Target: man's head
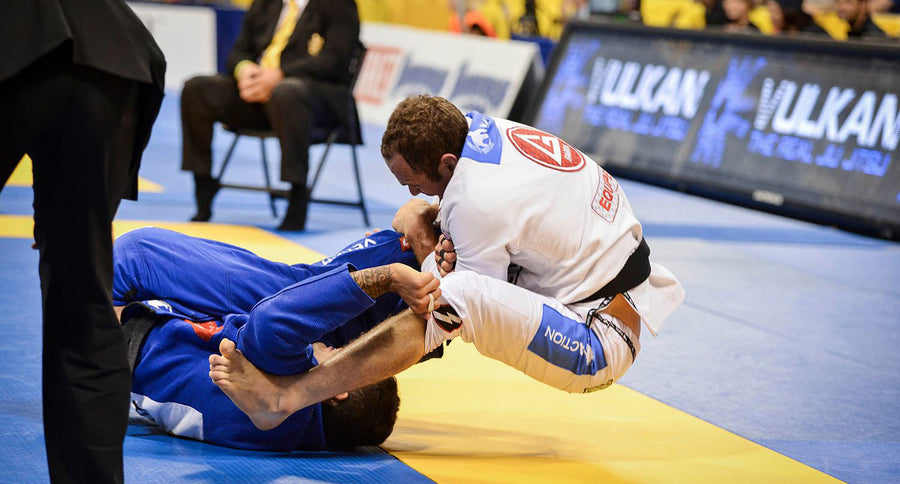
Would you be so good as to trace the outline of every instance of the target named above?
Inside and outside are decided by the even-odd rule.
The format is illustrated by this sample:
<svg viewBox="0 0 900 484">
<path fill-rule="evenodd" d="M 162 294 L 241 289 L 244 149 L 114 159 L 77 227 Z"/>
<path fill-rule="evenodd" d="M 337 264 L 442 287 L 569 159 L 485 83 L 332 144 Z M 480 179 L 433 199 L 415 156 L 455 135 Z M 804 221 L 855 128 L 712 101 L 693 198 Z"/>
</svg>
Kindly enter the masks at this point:
<svg viewBox="0 0 900 484">
<path fill-rule="evenodd" d="M 749 13 L 753 7 L 753 0 L 723 0 L 722 6 L 726 16 L 731 22 L 746 22 L 749 17 Z"/>
<path fill-rule="evenodd" d="M 395 424 L 400 401 L 395 377 L 386 379 L 325 401 L 321 406 L 325 439 L 329 448 L 349 448 L 382 444 L 391 433 Z"/>
<path fill-rule="evenodd" d="M 454 105 L 444 98 L 422 95 L 410 97 L 398 104 L 390 118 L 382 140 L 382 154 L 390 170 L 401 184 L 408 187 L 411 194 L 416 195 L 421 194 L 442 196 L 462 152 L 469 126 L 464 116 Z"/>
<path fill-rule="evenodd" d="M 867 16 L 867 0 L 837 0 L 835 4 L 836 12 L 838 16 L 852 25 L 863 19 Z"/>
</svg>

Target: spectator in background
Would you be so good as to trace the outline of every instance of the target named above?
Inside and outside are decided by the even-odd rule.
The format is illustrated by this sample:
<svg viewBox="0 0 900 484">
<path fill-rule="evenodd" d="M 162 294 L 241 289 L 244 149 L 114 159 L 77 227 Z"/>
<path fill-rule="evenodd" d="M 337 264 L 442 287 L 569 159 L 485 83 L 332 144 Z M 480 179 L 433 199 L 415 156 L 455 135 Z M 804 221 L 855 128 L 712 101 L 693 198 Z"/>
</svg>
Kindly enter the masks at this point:
<svg viewBox="0 0 900 484">
<path fill-rule="evenodd" d="M 727 21 L 723 27 L 726 32 L 760 33 L 759 28 L 750 21 L 749 15 L 754 6 L 753 0 L 723 0 L 722 5 Z"/>
<path fill-rule="evenodd" d="M 705 7 L 705 24 L 707 28 L 720 28 L 729 22 L 722 5 L 723 0 L 696 0 Z"/>
<path fill-rule="evenodd" d="M 818 25 L 811 16 L 802 9 L 802 0 L 767 0 L 766 4 L 769 11 L 774 30 L 773 34 L 790 35 L 795 35 L 799 33 L 806 34 L 828 35 L 827 32 Z"/>
<path fill-rule="evenodd" d="M 848 32 L 848 39 L 871 38 L 887 38 L 887 34 L 873 22 L 869 14 L 867 0 L 837 0 L 835 6 L 837 15 L 842 19 L 848 22 L 850 28 Z"/>
<path fill-rule="evenodd" d="M 871 0 L 869 3 L 869 13 L 900 13 L 900 0 Z"/>
<path fill-rule="evenodd" d="M 462 27 L 459 25 L 459 15 L 451 15 L 449 29 L 451 32 L 468 34 L 496 38 L 496 33 L 494 28 L 487 18 L 484 13 L 478 10 L 469 10 L 464 14 Z"/>
<path fill-rule="evenodd" d="M 211 217 L 211 203 L 220 185 L 211 175 L 211 147 L 214 122 L 222 122 L 233 128 L 270 129 L 276 133 L 281 146 L 281 179 L 291 184 L 288 210 L 278 230 L 304 230 L 308 201 L 307 176 L 311 126 L 345 119 L 349 116 L 346 98 L 350 80 L 349 66 L 359 41 L 359 18 L 355 2 L 351 0 L 255 0 L 246 13 L 241 31 L 228 58 L 226 74 L 196 77 L 185 83 L 180 101 L 183 129 L 183 151 L 182 170 L 194 172 L 197 212 L 191 221 L 208 221 Z"/>
</svg>

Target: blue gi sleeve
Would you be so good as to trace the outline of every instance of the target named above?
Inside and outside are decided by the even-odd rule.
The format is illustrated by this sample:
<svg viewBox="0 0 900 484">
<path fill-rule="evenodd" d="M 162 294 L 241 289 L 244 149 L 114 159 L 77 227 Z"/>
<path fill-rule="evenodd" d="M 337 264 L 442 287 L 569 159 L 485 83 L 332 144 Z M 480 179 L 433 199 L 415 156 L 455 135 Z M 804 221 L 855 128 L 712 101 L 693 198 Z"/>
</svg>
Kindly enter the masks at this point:
<svg viewBox="0 0 900 484">
<path fill-rule="evenodd" d="M 236 345 L 254 365 L 267 372 L 280 375 L 301 373 L 308 370 L 317 364 L 313 356 L 311 343 L 318 341 L 325 334 L 334 330 L 375 304 L 375 300 L 368 296 L 356 283 L 350 274 L 349 264 L 344 264 L 329 271 L 294 284 L 261 301 L 251 310 L 247 323 L 238 330 Z"/>
</svg>

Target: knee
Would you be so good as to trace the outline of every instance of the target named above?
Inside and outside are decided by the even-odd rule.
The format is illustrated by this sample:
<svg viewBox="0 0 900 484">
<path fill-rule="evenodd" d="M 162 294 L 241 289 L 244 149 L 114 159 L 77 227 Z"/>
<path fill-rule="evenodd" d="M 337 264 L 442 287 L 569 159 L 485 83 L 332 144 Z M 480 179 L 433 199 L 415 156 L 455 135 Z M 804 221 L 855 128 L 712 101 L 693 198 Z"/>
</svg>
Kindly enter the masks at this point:
<svg viewBox="0 0 900 484">
<path fill-rule="evenodd" d="M 467 292 L 481 292 L 485 290 L 483 282 L 483 276 L 471 271 L 457 271 L 449 274 L 442 279 L 440 287 L 442 294 L 449 296 L 452 299 L 460 299 L 464 300 Z"/>
<path fill-rule="evenodd" d="M 165 229 L 154 227 L 145 227 L 132 230 L 118 236 L 115 240 L 113 246 L 113 254 L 115 259 L 130 257 L 135 257 L 142 247 L 148 244 L 154 244 L 165 239 L 170 238 L 171 231 Z"/>
<path fill-rule="evenodd" d="M 219 92 L 226 86 L 234 82 L 234 80 L 228 77 L 219 75 L 213 76 L 197 76 L 186 81 L 182 87 L 181 96 L 181 103 L 182 107 L 189 105 L 194 108 L 203 104 L 209 97 L 209 92 Z"/>
<path fill-rule="evenodd" d="M 295 105 L 299 103 L 307 103 L 309 91 L 307 85 L 303 80 L 296 78 L 286 78 L 273 88 L 270 102 L 278 106 Z"/>
<path fill-rule="evenodd" d="M 207 76 L 201 76 L 197 77 L 194 77 L 185 82 L 182 88 L 181 99 L 182 104 L 196 98 L 198 93 L 202 92 L 204 88 L 208 83 Z"/>
</svg>

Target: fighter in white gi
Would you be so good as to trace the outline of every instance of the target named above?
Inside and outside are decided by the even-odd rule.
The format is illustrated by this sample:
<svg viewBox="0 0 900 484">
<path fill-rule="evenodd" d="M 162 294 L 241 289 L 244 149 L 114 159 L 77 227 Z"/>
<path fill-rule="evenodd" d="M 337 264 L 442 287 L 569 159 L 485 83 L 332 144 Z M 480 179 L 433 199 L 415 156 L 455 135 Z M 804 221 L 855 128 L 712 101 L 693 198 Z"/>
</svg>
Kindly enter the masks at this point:
<svg viewBox="0 0 900 484">
<path fill-rule="evenodd" d="M 225 344 L 223 357 L 211 357 L 213 379 L 261 429 L 277 422 L 291 407 L 320 397 L 321 384 L 332 390 L 358 386 L 377 376 L 375 372 L 353 378 L 340 374 L 342 365 L 366 367 L 362 362 L 378 361 L 383 352 L 383 366 L 396 373 L 412 364 L 423 353 L 456 336 L 474 344 L 480 353 L 501 361 L 548 385 L 571 392 L 588 392 L 606 388 L 625 373 L 639 353 L 641 321 L 654 333 L 684 299 L 684 289 L 667 269 L 649 261 L 649 247 L 643 239 L 641 227 L 617 181 L 590 159 L 557 137 L 521 124 L 471 113 L 466 117 L 442 97 L 418 96 L 403 101 L 393 112 L 382 142 L 382 153 L 393 175 L 413 193 L 440 196 L 440 230 L 454 242 L 457 258 L 455 271 L 442 280 L 440 306 L 424 324 L 402 317 L 384 324 L 344 352 L 343 357 L 296 379 L 275 381 L 242 363 Z M 402 208 L 395 219 L 395 230 L 411 233 L 420 213 L 429 213 L 425 201 L 416 201 Z M 425 340 L 406 353 L 396 341 L 418 335 Z"/>
</svg>

